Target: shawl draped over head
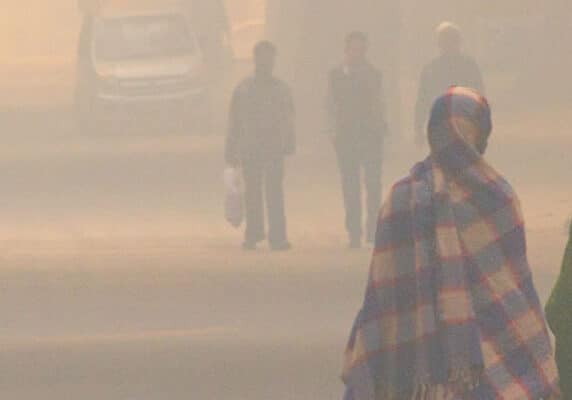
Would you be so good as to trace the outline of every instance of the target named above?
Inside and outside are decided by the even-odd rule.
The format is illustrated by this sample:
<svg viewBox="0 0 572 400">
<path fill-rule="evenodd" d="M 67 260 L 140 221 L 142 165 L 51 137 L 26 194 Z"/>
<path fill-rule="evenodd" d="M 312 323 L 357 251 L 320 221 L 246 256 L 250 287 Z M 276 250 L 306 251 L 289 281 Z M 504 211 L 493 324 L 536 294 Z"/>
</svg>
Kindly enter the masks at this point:
<svg viewBox="0 0 572 400">
<path fill-rule="evenodd" d="M 526 255 L 525 232 L 518 200 L 510 185 L 482 158 L 483 145 L 492 129 L 490 109 L 485 99 L 473 90 L 455 87 L 435 102 L 429 126 L 430 157 L 413 168 L 409 176 L 395 184 L 380 213 L 375 247 L 363 306 L 357 316 L 346 351 L 343 375 L 347 400 L 442 400 L 475 399 L 532 400 L 545 399 L 558 392 L 556 367 L 545 321 Z"/>
</svg>

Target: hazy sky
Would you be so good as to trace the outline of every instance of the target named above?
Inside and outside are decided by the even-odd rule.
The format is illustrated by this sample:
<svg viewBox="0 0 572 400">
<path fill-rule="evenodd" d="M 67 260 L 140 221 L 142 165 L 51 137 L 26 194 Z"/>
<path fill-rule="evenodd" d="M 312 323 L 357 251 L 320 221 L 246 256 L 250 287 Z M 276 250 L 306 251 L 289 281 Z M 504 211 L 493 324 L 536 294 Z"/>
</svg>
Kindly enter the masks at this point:
<svg viewBox="0 0 572 400">
<path fill-rule="evenodd" d="M 29 3 L 15 0 L 4 0 L 0 17 L 0 24 L 3 34 L 0 38 L 1 54 L 3 64 L 7 61 L 10 63 L 15 62 L 19 59 L 61 57 L 68 57 L 75 45 L 79 19 L 75 0 L 51 0 L 47 2 L 35 2 L 34 7 L 30 7 Z"/>
</svg>

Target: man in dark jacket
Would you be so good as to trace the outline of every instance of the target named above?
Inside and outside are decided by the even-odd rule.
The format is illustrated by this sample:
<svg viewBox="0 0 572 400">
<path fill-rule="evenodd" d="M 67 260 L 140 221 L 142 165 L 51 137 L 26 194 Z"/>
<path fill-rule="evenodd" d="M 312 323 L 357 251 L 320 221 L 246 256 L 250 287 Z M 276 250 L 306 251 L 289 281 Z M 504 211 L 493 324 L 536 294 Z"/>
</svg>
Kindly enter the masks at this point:
<svg viewBox="0 0 572 400">
<path fill-rule="evenodd" d="M 283 185 L 285 156 L 293 154 L 295 150 L 294 105 L 288 85 L 275 77 L 273 73 L 276 53 L 276 49 L 272 43 L 264 41 L 257 44 L 254 51 L 255 69 L 254 75 L 241 82 L 235 90 L 230 106 L 229 129 L 226 146 L 226 162 L 232 166 L 242 166 L 245 184 L 246 229 L 243 247 L 248 250 L 253 250 L 259 242 L 265 239 L 263 200 L 265 196 L 269 224 L 268 239 L 272 250 L 289 250 L 291 246 L 287 240 Z"/>
<path fill-rule="evenodd" d="M 362 221 L 361 175 L 363 168 L 367 195 L 367 210 L 366 239 L 369 243 L 374 241 L 377 216 L 381 200 L 381 178 L 383 137 L 386 132 L 385 114 L 382 89 L 382 74 L 367 60 L 368 40 L 363 32 L 351 32 L 346 39 L 346 61 L 330 73 L 328 98 L 329 124 L 328 130 L 332 138 L 337 155 L 342 184 L 342 188 L 346 214 L 346 226 L 349 236 L 351 249 L 361 247 L 363 234 Z"/>
<path fill-rule="evenodd" d="M 474 59 L 462 52 L 462 39 L 460 29 L 452 23 L 444 22 L 436 29 L 438 42 L 441 54 L 427 65 L 423 69 L 420 79 L 415 114 L 415 120 L 416 142 L 421 145 L 425 142 L 426 132 L 425 127 L 431 107 L 435 99 L 440 96 L 451 86 L 460 86 L 472 88 L 484 95 L 485 89 L 480 69 Z"/>
</svg>

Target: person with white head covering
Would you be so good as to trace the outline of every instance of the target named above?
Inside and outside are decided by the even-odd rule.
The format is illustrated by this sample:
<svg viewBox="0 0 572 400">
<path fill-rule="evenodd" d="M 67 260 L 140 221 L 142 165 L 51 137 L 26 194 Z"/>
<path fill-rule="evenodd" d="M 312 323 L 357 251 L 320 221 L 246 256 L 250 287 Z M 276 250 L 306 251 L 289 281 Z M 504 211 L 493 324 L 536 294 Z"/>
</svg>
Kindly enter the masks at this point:
<svg viewBox="0 0 572 400">
<path fill-rule="evenodd" d="M 425 128 L 428 118 L 428 113 L 434 100 L 452 86 L 462 86 L 471 88 L 481 93 L 485 94 L 485 87 L 480 69 L 475 60 L 463 52 L 463 43 L 461 30 L 456 24 L 449 22 L 443 22 L 436 29 L 437 42 L 440 50 L 440 55 L 423 68 L 420 79 L 415 114 L 415 124 L 416 140 L 418 144 L 423 144 L 425 140 Z"/>
</svg>

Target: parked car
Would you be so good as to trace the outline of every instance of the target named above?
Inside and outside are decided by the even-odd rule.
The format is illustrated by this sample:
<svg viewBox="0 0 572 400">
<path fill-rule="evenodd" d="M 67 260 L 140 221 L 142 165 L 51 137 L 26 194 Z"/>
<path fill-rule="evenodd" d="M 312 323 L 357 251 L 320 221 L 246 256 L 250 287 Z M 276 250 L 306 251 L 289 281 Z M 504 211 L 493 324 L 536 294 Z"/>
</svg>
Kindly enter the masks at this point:
<svg viewBox="0 0 572 400">
<path fill-rule="evenodd" d="M 210 109 L 208 77 L 204 59 L 197 37 L 184 13 L 175 8 L 139 9 L 132 7 L 122 9 L 106 7 L 96 15 L 87 15 L 82 29 L 78 54 L 78 78 L 76 98 L 77 113 L 82 131 L 113 131 L 131 129 L 151 129 L 164 133 L 175 130 L 206 132 L 210 126 Z"/>
</svg>

